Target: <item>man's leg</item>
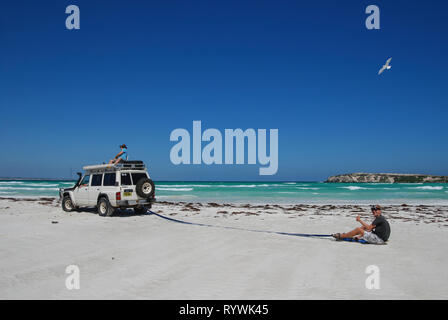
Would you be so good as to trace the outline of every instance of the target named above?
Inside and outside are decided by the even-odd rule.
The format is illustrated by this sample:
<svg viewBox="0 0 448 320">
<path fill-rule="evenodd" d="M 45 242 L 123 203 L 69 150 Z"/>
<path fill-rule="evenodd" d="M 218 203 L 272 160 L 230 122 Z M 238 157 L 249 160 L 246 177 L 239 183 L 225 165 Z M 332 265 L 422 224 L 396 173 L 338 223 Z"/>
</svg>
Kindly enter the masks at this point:
<svg viewBox="0 0 448 320">
<path fill-rule="evenodd" d="M 362 237 L 364 234 L 364 230 L 361 226 L 360 228 L 357 228 L 347 233 L 344 233 L 340 234 L 340 237 L 343 238 L 352 238 L 359 235 L 360 236 Z"/>
</svg>

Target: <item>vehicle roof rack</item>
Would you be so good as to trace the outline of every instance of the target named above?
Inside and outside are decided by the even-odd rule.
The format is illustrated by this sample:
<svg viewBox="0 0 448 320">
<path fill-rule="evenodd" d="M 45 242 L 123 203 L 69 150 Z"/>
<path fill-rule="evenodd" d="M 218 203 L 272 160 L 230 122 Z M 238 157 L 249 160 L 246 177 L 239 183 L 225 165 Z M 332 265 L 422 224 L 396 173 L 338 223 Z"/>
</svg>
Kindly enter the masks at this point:
<svg viewBox="0 0 448 320">
<path fill-rule="evenodd" d="M 124 161 L 115 165 L 116 167 L 121 169 L 122 170 L 142 170 L 146 168 L 145 163 L 144 165 L 143 161 Z"/>
<path fill-rule="evenodd" d="M 143 170 L 147 168 L 143 162 L 144 161 L 139 161 L 133 160 L 135 161 L 124 161 L 117 164 L 110 164 L 92 165 L 83 167 L 83 170 L 88 171 L 94 172 L 95 171 L 99 171 L 103 172 L 106 171 L 127 170 Z"/>
</svg>

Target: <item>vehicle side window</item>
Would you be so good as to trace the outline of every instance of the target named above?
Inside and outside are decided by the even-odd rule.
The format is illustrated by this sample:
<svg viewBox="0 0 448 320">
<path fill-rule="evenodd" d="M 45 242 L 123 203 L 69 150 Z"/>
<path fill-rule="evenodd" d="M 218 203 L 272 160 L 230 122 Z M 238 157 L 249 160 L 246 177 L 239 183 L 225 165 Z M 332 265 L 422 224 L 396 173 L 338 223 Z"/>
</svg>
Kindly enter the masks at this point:
<svg viewBox="0 0 448 320">
<path fill-rule="evenodd" d="M 116 173 L 106 173 L 104 176 L 104 181 L 103 185 L 106 186 L 115 186 L 116 178 Z"/>
<path fill-rule="evenodd" d="M 121 173 L 121 185 L 132 185 L 130 173 Z"/>
<path fill-rule="evenodd" d="M 136 185 L 138 181 L 142 178 L 147 178 L 147 177 L 146 173 L 131 173 L 133 182 L 133 185 Z"/>
<path fill-rule="evenodd" d="M 102 178 L 102 174 L 95 174 L 93 175 L 92 176 L 92 181 L 91 186 L 101 186 Z"/>
<path fill-rule="evenodd" d="M 85 175 L 82 180 L 80 184 L 80 186 L 86 187 L 84 186 L 89 186 L 90 176 L 91 175 Z"/>
</svg>

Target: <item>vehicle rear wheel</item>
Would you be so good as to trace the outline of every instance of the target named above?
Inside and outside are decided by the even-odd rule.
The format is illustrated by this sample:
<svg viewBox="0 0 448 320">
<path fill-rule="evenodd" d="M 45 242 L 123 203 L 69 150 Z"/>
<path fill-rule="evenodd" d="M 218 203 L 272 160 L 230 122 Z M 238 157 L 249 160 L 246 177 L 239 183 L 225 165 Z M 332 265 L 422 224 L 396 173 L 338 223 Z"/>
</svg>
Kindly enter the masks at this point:
<svg viewBox="0 0 448 320">
<path fill-rule="evenodd" d="M 66 212 L 70 212 L 74 210 L 74 206 L 72 201 L 70 197 L 71 196 L 65 195 L 62 200 L 62 209 Z"/>
<path fill-rule="evenodd" d="M 144 214 L 146 213 L 148 209 L 145 207 L 135 207 L 134 209 L 134 213 L 137 214 Z"/>
<path fill-rule="evenodd" d="M 141 197 L 146 198 L 150 198 L 154 196 L 155 191 L 155 187 L 154 183 L 151 179 L 147 178 L 142 178 L 137 182 L 136 187 L 136 193 Z"/>
<path fill-rule="evenodd" d="M 112 216 L 115 211 L 114 209 L 111 205 L 108 199 L 104 197 L 102 197 L 98 202 L 98 214 L 101 216 Z"/>
</svg>

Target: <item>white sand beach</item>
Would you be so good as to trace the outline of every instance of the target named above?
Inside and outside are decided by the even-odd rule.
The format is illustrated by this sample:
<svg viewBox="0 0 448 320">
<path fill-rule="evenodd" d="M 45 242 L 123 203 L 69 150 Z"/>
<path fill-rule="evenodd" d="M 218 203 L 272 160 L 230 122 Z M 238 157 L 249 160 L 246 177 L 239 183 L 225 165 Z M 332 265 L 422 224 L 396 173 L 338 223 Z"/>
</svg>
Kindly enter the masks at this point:
<svg viewBox="0 0 448 320">
<path fill-rule="evenodd" d="M 347 231 L 360 225 L 354 219 L 358 213 L 369 223 L 372 218 L 368 206 L 344 205 L 331 206 L 327 205 L 229 205 L 161 202 L 154 205 L 153 211 L 174 219 L 217 226 L 213 227 L 177 223 L 152 215 L 135 215 L 130 211 L 111 217 L 101 217 L 92 211 L 64 213 L 56 200 L 48 199 L 34 200 L 0 199 L 0 299 L 448 299 L 448 293 L 448 206 L 388 205 L 382 213 L 389 219 L 392 231 L 388 245 L 365 245 L 357 243 L 339 242 L 329 238 L 308 238 L 270 233 L 248 231 L 243 229 L 304 233 L 330 233 Z M 78 265 L 80 272 L 80 290 L 67 290 L 65 283 L 67 275 L 65 271 L 68 265 Z M 365 283 L 367 276 L 366 267 L 370 265 L 377 265 L 380 271 L 380 289 L 367 289 Z M 235 227 L 242 229 L 222 228 Z"/>
</svg>

